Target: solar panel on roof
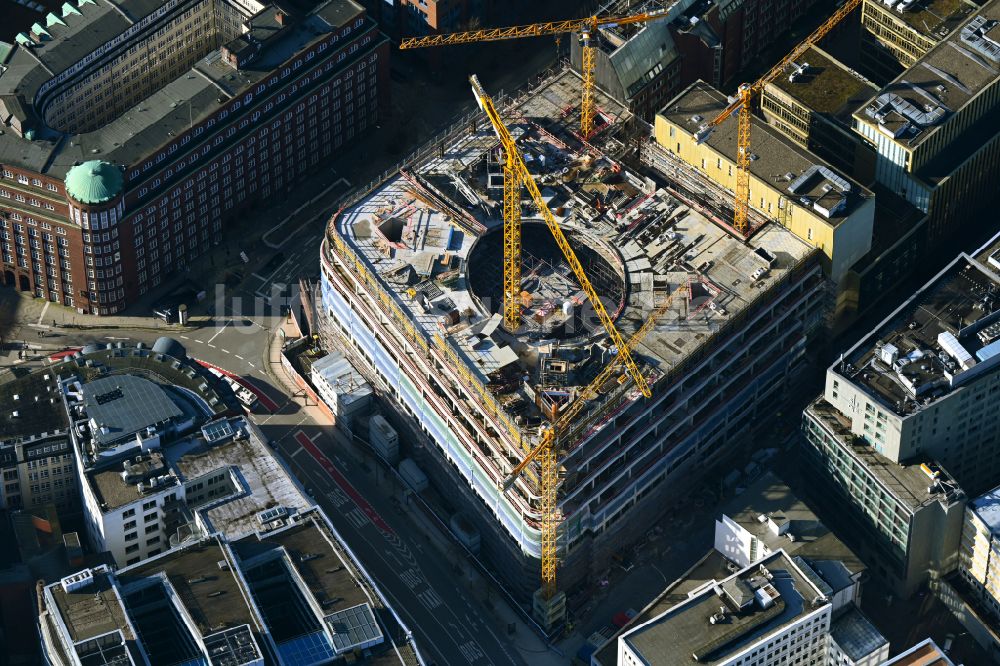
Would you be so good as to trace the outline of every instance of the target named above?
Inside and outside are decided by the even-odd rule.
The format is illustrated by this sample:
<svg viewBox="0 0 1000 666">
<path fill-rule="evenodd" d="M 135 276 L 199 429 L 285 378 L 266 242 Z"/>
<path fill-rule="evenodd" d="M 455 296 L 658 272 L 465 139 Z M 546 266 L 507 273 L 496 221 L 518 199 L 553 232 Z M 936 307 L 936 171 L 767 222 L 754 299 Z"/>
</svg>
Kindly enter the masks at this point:
<svg viewBox="0 0 1000 666">
<path fill-rule="evenodd" d="M 207 441 L 214 442 L 231 436 L 234 432 L 231 423 L 227 420 L 223 420 L 210 423 L 202 427 L 202 432 Z"/>
</svg>

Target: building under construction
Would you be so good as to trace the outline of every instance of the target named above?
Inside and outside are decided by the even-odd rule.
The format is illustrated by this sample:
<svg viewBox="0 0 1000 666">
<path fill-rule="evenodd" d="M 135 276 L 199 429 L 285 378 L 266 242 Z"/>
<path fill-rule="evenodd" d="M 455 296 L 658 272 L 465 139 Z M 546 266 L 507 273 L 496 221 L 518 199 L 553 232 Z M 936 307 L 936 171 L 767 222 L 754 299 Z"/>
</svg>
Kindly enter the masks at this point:
<svg viewBox="0 0 1000 666">
<path fill-rule="evenodd" d="M 578 136 L 580 79 L 566 68 L 515 98 L 496 103 L 542 193 L 620 332 L 629 339 L 656 310 L 656 324 L 632 351 L 653 392 L 647 400 L 625 373 L 604 385 L 559 439 L 559 588 L 568 591 L 603 571 L 616 553 L 643 536 L 677 496 L 691 489 L 720 459 L 749 444 L 759 409 L 773 407 L 802 359 L 808 334 L 822 319 L 824 281 L 818 251 L 776 223 L 765 223 L 744 240 L 728 231 L 723 212 L 685 196 L 687 203 L 618 162 L 628 143 L 618 136 L 631 117 L 624 108 L 598 92 L 599 133 L 585 144 Z M 504 268 L 502 164 L 494 131 L 484 115 L 436 144 L 429 156 L 390 176 L 348 204 L 332 219 L 322 249 L 322 335 L 344 342 L 377 390 L 397 405 L 426 436 L 411 451 L 442 495 L 472 518 L 481 532 L 482 553 L 515 595 L 526 601 L 538 586 L 540 549 L 539 474 L 531 465 L 506 492 L 502 481 L 538 442 L 541 433 L 617 354 L 531 198 L 522 202 L 521 326 L 513 334 L 502 325 Z"/>
</svg>

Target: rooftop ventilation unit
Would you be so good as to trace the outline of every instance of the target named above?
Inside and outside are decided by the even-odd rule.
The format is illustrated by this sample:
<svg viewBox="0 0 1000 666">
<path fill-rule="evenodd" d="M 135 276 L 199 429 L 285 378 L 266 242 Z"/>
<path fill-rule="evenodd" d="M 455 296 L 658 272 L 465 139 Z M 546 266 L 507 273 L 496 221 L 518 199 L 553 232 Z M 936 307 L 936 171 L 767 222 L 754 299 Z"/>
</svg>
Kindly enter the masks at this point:
<svg viewBox="0 0 1000 666">
<path fill-rule="evenodd" d="M 64 578 L 60 582 L 64 593 L 70 593 L 85 587 L 93 582 L 93 571 L 90 569 L 86 569 Z"/>
</svg>

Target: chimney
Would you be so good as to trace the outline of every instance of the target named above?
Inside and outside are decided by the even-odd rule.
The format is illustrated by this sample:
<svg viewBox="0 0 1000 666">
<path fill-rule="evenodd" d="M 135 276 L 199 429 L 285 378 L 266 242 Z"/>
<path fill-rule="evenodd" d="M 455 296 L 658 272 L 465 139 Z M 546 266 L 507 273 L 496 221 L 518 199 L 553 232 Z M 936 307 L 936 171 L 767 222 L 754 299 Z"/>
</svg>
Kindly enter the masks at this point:
<svg viewBox="0 0 1000 666">
<path fill-rule="evenodd" d="M 275 15 L 275 20 L 279 25 L 284 26 L 286 21 L 286 17 L 284 13 L 278 10 Z"/>
</svg>

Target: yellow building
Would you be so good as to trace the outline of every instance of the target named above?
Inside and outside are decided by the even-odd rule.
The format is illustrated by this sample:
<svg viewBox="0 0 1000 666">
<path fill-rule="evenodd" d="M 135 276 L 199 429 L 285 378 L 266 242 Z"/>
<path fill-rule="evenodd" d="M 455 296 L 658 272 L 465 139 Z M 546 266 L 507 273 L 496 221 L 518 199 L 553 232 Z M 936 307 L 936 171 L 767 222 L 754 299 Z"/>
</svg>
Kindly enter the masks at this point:
<svg viewBox="0 0 1000 666">
<path fill-rule="evenodd" d="M 965 215 L 995 198 L 996 174 L 1000 168 L 1000 0 L 996 0 L 971 14 L 969 20 L 888 85 L 867 104 L 854 113 L 855 131 L 874 146 L 876 152 L 875 179 L 928 215 L 928 238 L 932 241 L 952 231 Z"/>
<path fill-rule="evenodd" d="M 752 128 L 752 151 L 750 167 L 750 203 L 759 215 L 783 225 L 800 238 L 822 251 L 826 258 L 824 269 L 837 286 L 842 286 L 850 268 L 870 250 L 875 203 L 870 191 L 833 170 L 816 156 L 794 144 L 764 122 L 754 118 Z M 727 104 L 727 97 L 706 83 L 700 81 L 691 85 L 657 115 L 654 132 L 658 144 L 716 184 L 730 191 L 735 188 L 736 120 L 735 114 L 716 128 L 700 143 L 694 135 Z M 838 309 L 853 307 L 843 299 L 857 298 L 840 289 Z"/>
<path fill-rule="evenodd" d="M 760 97 L 760 109 L 765 119 L 792 141 L 809 150 L 843 173 L 849 173 L 858 181 L 868 185 L 873 177 L 874 153 L 852 129 L 852 113 L 879 91 L 871 81 L 850 69 L 818 47 L 812 47 L 782 76 L 767 84 Z"/>
<path fill-rule="evenodd" d="M 957 28 L 978 7 L 969 0 L 862 0 L 862 48 L 860 54 L 860 67 L 866 75 L 880 82 L 889 81 L 904 69 L 908 68 Z"/>
</svg>

